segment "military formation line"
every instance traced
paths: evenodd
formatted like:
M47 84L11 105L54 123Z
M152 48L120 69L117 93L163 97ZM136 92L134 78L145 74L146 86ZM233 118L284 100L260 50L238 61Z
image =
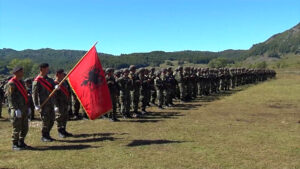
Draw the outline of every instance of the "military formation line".
M127 118L138 118L147 115L146 107L153 106L157 106L160 110L174 106L173 100L178 100L182 103L188 102L199 97L203 97L214 94L233 89L238 86L249 84L253 84L275 78L276 74L275 70L263 69L229 68L222 68L218 69L212 68L179 67L174 70L170 67L166 69L148 68L137 68L133 64L128 68L117 70L110 68L105 69L106 80L110 92L113 110L103 117L109 119L113 122L119 121L118 117ZM14 76L8 78L3 81L0 87L0 98L1 104L7 104L9 116L13 125L12 144L13 150L20 150L30 148L24 141L28 131L28 121L35 119L37 112L40 116L42 121L41 141L46 142L51 142L55 140L50 136L50 132L56 120L58 132L58 136L62 138L72 137L71 133L67 132L67 121L72 119L77 120L88 117L85 113L79 114L80 103L71 89L67 81L60 86L57 85L63 80L66 75L63 69L57 69L54 80L48 76L49 70L49 66L46 62L39 66L41 72L34 79L28 78L23 81L24 71L22 67L16 67L13 71ZM57 91L55 95L42 107L39 106L47 99L49 95L56 87ZM0 116L1 118L2 107L0 107Z

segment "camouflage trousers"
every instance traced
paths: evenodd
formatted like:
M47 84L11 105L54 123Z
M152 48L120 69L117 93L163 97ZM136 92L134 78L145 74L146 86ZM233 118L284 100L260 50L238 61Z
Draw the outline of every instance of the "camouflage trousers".
M138 111L140 95L140 90L136 89L130 92L131 100L131 105L134 112L137 112Z
M203 94L203 84L200 82L198 82L197 85L197 91L198 89L197 94L200 96L204 95Z
M164 97L163 90L162 89L158 89L156 90L157 94L158 106L162 107L164 103Z
M117 104L117 95L115 93L111 93L111 97L112 107L112 111L108 114L109 118L116 118Z
M186 98L186 86L182 83L178 83L179 95L180 99L183 100Z
M196 82L192 83L193 88L192 93L192 97L196 98L197 96L198 90L198 86Z
M73 115L78 116L79 114L80 107L80 103L76 96L74 95L72 95L72 109Z
M29 127L28 122L28 110L24 109L25 110L20 110L22 111L22 115L21 118L17 118L14 111L10 112L10 116L12 124L13 129L12 134L12 142L17 145L18 141L24 141L26 136L28 132Z
M140 93L140 99L142 104L141 108L143 109L141 110L145 110L148 103L148 99L149 95L148 97L148 91L144 89L145 90L142 89Z
M156 90L151 90L151 103L155 104L155 101L157 97L157 93Z
M187 99L191 99L192 97L193 88L193 84L189 82L188 84L187 82L187 88L186 86L187 90L185 91L187 91L186 95Z
M60 105L58 106L59 110L56 114L57 129L59 130L63 130L66 129L67 122L69 118L68 106L67 104L65 105Z
M171 96L172 89L170 88L166 88L168 89L163 90L163 95L165 103L165 105L173 104L172 103L172 94Z
M128 115L130 113L130 109L131 101L130 92L128 91L129 92L125 92L121 91L120 94L120 107L122 115Z
M42 132L43 136L44 136L50 133L51 130L54 124L55 118L54 106L52 105L48 105L44 106L41 110L42 127Z

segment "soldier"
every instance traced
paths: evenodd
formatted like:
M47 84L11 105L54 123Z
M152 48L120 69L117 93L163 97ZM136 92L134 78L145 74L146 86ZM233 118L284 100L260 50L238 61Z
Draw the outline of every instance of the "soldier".
M17 151L20 150L25 149L30 147L26 145L24 141L26 136L28 132L28 108L27 103L28 105L28 99L27 92L25 88L25 85L22 79L24 75L23 68L21 67L17 67L13 69L14 78L13 76L13 78L9 80L7 87L7 93L8 103L10 110L10 115L12 123L13 128L12 141L12 149Z
M56 93L55 102L56 118L58 133L58 134L60 138L64 138L68 137L73 136L72 134L66 131L66 128L67 122L69 118L69 108L71 100L71 93L68 87L68 86L67 82L63 82L59 87ZM56 76L55 81L54 81L56 85L60 84L60 82L64 79L65 75L64 70L62 69L60 69L56 71Z
M32 79L30 78L26 78L25 80L25 84L28 96L28 100L29 114L29 120L31 121L35 119L34 104L32 98Z
M130 111L131 99L130 95L130 91L132 87L132 81L129 79L128 74L129 76L129 71L128 69L124 69L123 74L117 81L119 89L120 89L120 99L121 109L121 113L123 116L123 118L131 118Z
M142 112L141 112L143 115L147 113L146 110L148 96L149 84L150 80L145 76L145 69L141 68L138 72L140 81L141 81L141 87L140 91L141 97L140 96L142 104L141 109L142 107Z
M185 101L190 101L192 99L191 96L192 98L191 93L192 95L191 90L191 86L190 71L190 67L185 67L184 70L183 74L184 80L185 90L184 94L185 92Z
M130 94L131 98L131 105L133 109L133 117L137 117L139 113L138 111L138 107L140 96L140 80L137 74L136 73L136 67L133 65L132 64L129 68L130 73L128 77L130 78L132 82L132 86Z
M176 90L177 82L174 75L172 68L173 67L169 67L168 69L167 76L169 80L169 82L171 86L169 90L170 90L170 102L171 106L174 106L173 101L174 98L175 100L176 96Z
M149 74L150 82L151 97L150 104L152 104L153 107L155 105L155 101L157 97L156 93L157 95L154 85L154 80L156 76L155 75L155 68L151 68L151 70Z
M147 80L147 88L145 88L146 105L149 106L150 106L151 94L151 83L150 85L151 81L151 78L149 76L149 70L147 69L143 69L144 71L144 78L148 79Z
M180 66L176 69L178 69L178 71L175 76L175 78L178 84L179 94L179 99L182 101L180 102L185 102L186 95L185 91L186 91L185 87L186 87L185 83L185 79L183 73L183 67Z
M121 76L121 71L120 70L116 70L115 72L114 70L114 77L116 81L117 86L116 90L118 91L114 92L117 94L116 100L116 104L118 109L118 112L121 112L120 96L120 91L119 87L117 83L117 78L118 80Z
M116 116L117 102L118 93L117 92L119 91L118 86L117 84L113 72L114 74L114 69L110 68L107 68L106 71L106 79L107 83L110 93L110 94L112 105L113 110L108 114L108 118L112 121L114 122L119 121Z
M55 85L54 80L48 77L47 75L49 71L49 64L47 63L43 63L39 65L40 69L40 73L39 74L34 80L32 88L32 95L35 108L36 111L40 112L41 117L42 121L42 134L41 141L46 142L51 142L55 140L50 136L50 132L53 126L55 119L55 113L54 108L55 98L51 97L48 101L42 108L40 107L42 103L46 100L55 87L58 88L58 87L59 86Z
M163 93L164 89L163 79L162 81L161 77L161 73L162 72L158 71L155 73L156 77L154 80L154 85L157 93L158 105L157 103L158 107L158 108L163 109L164 99Z

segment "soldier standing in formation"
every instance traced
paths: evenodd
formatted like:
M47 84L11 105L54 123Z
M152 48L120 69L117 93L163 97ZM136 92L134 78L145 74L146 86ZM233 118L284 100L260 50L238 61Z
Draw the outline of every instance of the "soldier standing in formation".
M28 148L24 141L26 136L27 135L29 126L28 125L28 97L24 82L23 83L22 79L24 75L23 68L19 67L17 67L13 69L13 71L14 77L10 79L7 85L7 96L10 116L13 128L12 139L12 149L17 151L20 150Z
M72 134L66 131L66 128L67 122L69 118L69 110L71 103L71 94L70 90L66 81L64 81L59 87L57 91L56 92L56 96L54 97L55 101L55 105L54 109L56 114L56 118L58 133L59 137L64 138L72 136ZM65 75L63 68L56 71L56 77L54 82L56 86L57 85L64 79Z
M120 121L117 118L116 114L117 112L117 100L118 94L117 92L119 91L118 86L116 82L115 78L113 74L114 73L114 69L108 68L106 70L106 79L107 83L110 93L111 100L112 104L112 110L108 115L111 121Z
M59 87L55 85L54 80L48 77L47 75L49 71L49 64L45 63L42 64L40 64L39 69L40 67L40 72L39 74L34 80L32 88L32 95L35 108L36 111L40 112L41 117L42 121L42 134L41 141L46 142L52 142L54 139L50 136L50 132L54 124L55 118L55 112L54 107L55 101L55 97L51 97L46 104L42 107L40 107L42 103L46 100L55 87Z

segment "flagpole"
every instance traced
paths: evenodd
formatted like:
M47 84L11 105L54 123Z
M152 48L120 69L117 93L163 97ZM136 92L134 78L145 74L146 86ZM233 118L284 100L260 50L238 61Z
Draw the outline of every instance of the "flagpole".
M73 70L83 59L92 48L97 45L98 41L96 42L95 42L93 46L86 52L84 56L81 57L81 58L76 64L68 73L62 80L58 85L59 86L63 85L62 84L68 77ZM49 100L55 93L55 92L59 89L55 88L54 89L47 98L40 106L41 109Z

